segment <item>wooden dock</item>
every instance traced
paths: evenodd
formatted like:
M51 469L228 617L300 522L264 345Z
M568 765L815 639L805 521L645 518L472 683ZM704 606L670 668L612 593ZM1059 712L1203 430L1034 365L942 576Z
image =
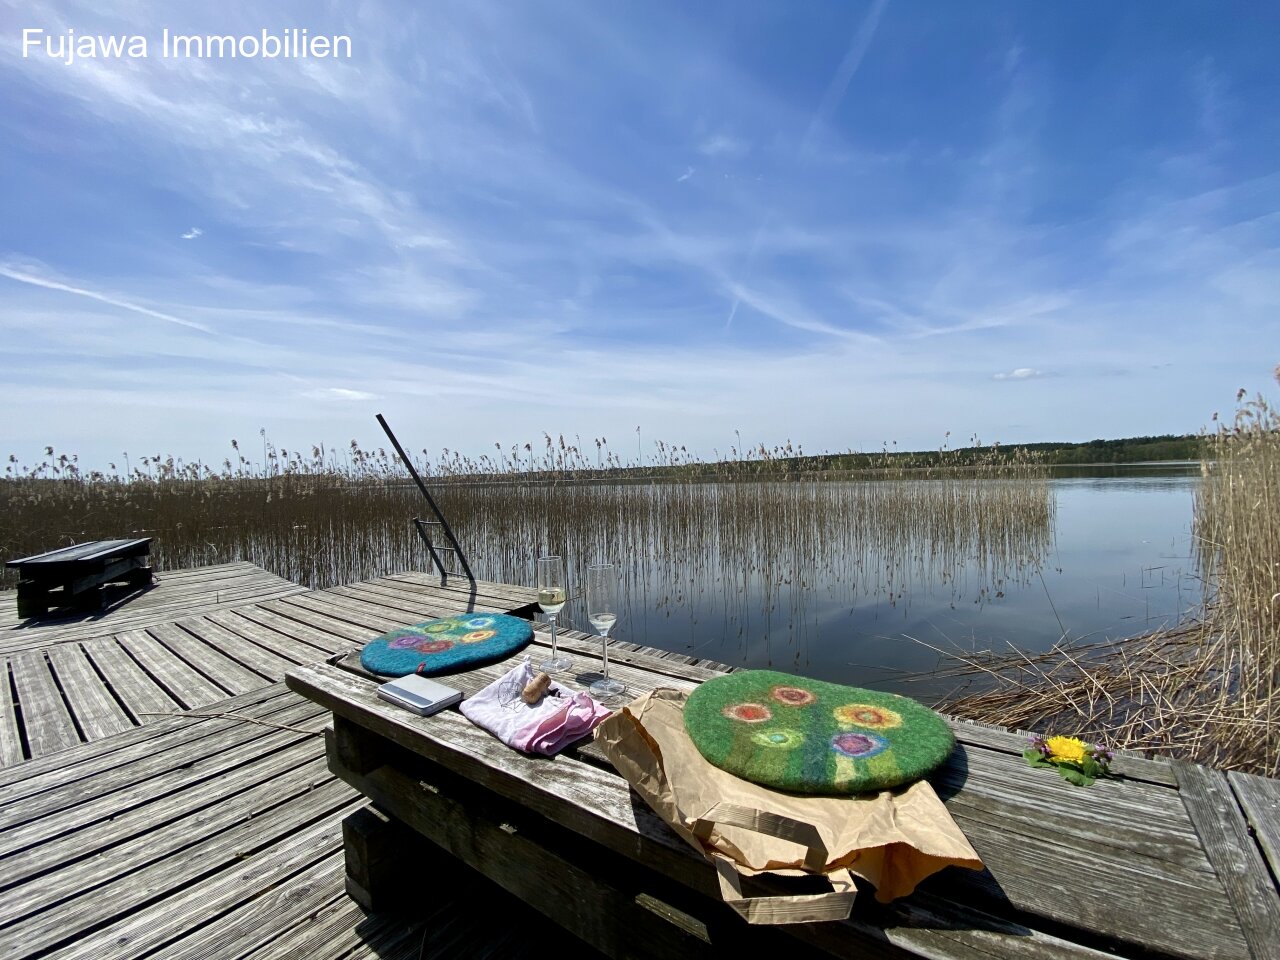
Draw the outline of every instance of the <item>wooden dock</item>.
M344 895L340 820L365 800L327 770L321 733L331 714L281 684L284 673L304 664L340 685L352 676L328 665L384 630L472 606L478 611L530 613L533 590L480 582L473 593L422 574L405 573L324 591L308 591L245 563L161 573L153 590L92 618L26 626L17 622L11 596L0 595L0 814L0 957L408 958L426 956L542 956L558 929L491 883L459 866L452 899L429 901L412 917L367 915ZM1009 942L1025 947L1027 956L1274 957L1280 940L1275 876L1280 872L1280 783L1128 756L1116 761L1129 780L1090 789L1088 810L1062 805L1062 781L1021 765L1021 737L980 725L956 724L961 749L934 782L989 869L975 876L945 875L899 906L875 914L894 945L927 955L1006 956ZM714 675L721 665L616 644L610 658L636 694L656 684L695 683ZM544 769L603 782L605 764L585 748ZM569 630L561 638L584 663L598 656L599 645ZM942 897L971 904L981 923L941 910ZM1088 942L1071 946L1070 930L1090 929Z

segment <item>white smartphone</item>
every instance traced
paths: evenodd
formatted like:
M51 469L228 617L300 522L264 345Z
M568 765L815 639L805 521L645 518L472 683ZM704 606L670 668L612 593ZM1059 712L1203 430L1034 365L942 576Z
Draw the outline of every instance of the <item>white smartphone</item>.
M423 676L415 674L410 674L377 687L377 694L380 698L409 710L417 715L427 716L445 709L461 701L462 692Z

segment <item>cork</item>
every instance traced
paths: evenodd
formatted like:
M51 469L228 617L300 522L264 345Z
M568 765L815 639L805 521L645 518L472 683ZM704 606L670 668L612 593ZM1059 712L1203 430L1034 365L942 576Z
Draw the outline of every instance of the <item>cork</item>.
M550 676L544 672L538 672L531 680L522 691L521 698L526 704L534 705L542 698L550 684L551 680Z

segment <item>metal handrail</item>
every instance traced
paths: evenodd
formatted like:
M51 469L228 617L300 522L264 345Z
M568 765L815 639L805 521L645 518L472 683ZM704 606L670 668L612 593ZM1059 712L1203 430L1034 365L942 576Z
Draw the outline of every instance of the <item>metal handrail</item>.
M435 521L425 520L415 517L413 522L425 544L432 560L445 580L451 575L458 576L458 572L447 570L442 562L430 537L424 528L429 524L438 524L452 546L439 548L453 552L460 564L463 572L468 581L474 584L476 580L461 546L442 512L383 416L379 413L376 417L414 481L436 517Z

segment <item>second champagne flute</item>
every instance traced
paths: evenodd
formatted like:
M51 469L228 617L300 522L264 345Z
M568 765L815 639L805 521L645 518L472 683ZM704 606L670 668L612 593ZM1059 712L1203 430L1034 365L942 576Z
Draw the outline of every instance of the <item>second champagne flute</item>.
M558 652L556 619L567 599L567 591L562 558L556 554L537 558L537 576L538 604L549 620L551 632L551 656L540 664L540 669L548 673L568 670L573 664L571 656Z
M587 570L586 596L588 619L602 640L602 678L591 684L590 691L595 697L604 698L618 695L626 691L625 683L609 677L608 646L608 634L617 622L617 575L614 565L608 563L592 564Z

